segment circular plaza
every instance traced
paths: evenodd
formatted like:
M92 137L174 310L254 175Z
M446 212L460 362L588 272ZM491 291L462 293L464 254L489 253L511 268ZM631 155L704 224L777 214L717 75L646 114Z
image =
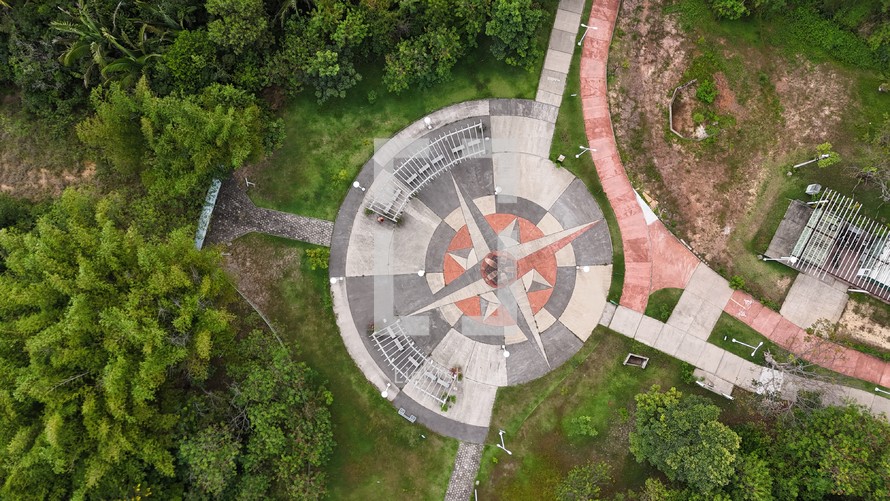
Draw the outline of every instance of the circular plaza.
M533 101L493 99L458 104L433 113L377 145L375 156L364 166L340 209L334 228L330 265L331 285L338 325L350 354L368 378L406 419L423 423L435 431L467 441L480 442L485 438L497 387L530 382L562 364L581 348L601 317L611 277L612 249L607 226L600 210L584 183L548 160L557 108Z

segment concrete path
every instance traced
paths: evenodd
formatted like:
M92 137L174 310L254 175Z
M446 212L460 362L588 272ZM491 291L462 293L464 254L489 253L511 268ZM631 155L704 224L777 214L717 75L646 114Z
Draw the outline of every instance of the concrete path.
M606 73L609 47L620 4L620 0L603 0L592 7L588 25L598 29L590 31L583 44L580 72L585 127L597 171L620 227L625 258L625 280L619 308L612 320L618 331L633 337L640 326L648 322L643 316L650 292L670 286L686 289L667 325L649 325L642 335L657 348L680 358L692 355L684 350L704 343L723 310L737 318L780 346L839 373L890 387L890 364L874 357L822 340L812 340L802 328L762 305L747 294L729 289L727 281L711 270L667 230L635 192L621 163L611 123L607 90ZM725 370L732 376L733 365Z
M483 449L483 445L464 442L460 442L454 466L445 497L445 501L466 501L473 498L474 484L480 464L481 457Z
M536 101L560 107L574 50L577 45L578 31L580 26L585 0L562 0L558 7L536 95Z
M205 240L205 244L227 243L248 233L259 232L328 247L331 245L333 222L267 209L256 207L248 197L243 186L234 177L223 182L212 216L207 236Z

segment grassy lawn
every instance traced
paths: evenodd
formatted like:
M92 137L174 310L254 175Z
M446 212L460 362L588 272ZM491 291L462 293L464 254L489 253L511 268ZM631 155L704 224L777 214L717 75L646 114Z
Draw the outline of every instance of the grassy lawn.
M655 318L666 323L680 299L683 289L675 288L664 288L656 291L650 294L645 312L645 315Z
M247 293L251 286L244 283L245 277L258 290L266 291L268 298L261 306L286 343L294 347L298 358L317 371L335 397L332 409L336 446L332 460L327 468L330 499L440 499L444 496L457 448L457 441L439 436L418 425L406 422L365 378L347 352L339 334L332 309L326 270L311 270L301 263L303 252L312 246L278 238L253 234L240 239L229 249L234 256L247 256L250 265L240 273L241 289Z
M430 112L449 105L469 100L494 97L534 99L541 68L543 64L543 57L529 70L513 67L494 59L487 43L483 42L457 63L450 80L428 89L413 88L399 95L389 93L381 82L383 63L376 60L358 68L364 79L347 93L347 97L319 105L311 92L305 92L288 104L281 114L285 122L286 138L283 147L254 175L257 185L250 195L257 205L319 218L334 219L346 191L362 166L373 155L375 140L385 139ZM556 9L557 0L542 1L548 14L543 21L538 36L538 46L546 48ZM377 99L368 98L373 92Z
M554 134L551 150L551 160L555 161L560 154L567 156L562 165L583 181L601 209L609 228L613 252L613 275L608 297L610 301L617 303L621 295L625 271L622 242L620 232L614 212L603 190L591 155L586 153L576 159L574 155L580 151L579 145L588 145L585 128L580 92L580 50L575 50L573 56ZM590 3L587 4L581 19L589 18Z
M707 342L718 346L738 356L762 366L766 366L764 354L767 350L778 360L787 359L789 352L780 347L745 324L726 313L722 313ZM873 383L841 375L820 367L816 367L812 370L818 373L833 376L838 384L863 390L872 393L876 385ZM763 343L753 358L751 356L752 349L737 343L732 342L732 338L753 346Z
M499 428L506 431L505 445L514 453L510 456L494 446L487 446L481 462L479 499L551 499L554 488L570 468L589 459L611 463L615 486L605 494L640 487L647 477L659 474L654 469L636 462L629 451L628 436L633 424L634 394L647 391L654 383L666 389L674 385L684 392L706 395L724 410L724 417L735 421L743 410L728 401L681 382L682 362L600 326L575 356L560 368L542 378L524 385L500 389L496 400L488 443L497 443ZM621 365L628 352L651 357L645 370ZM596 437L574 435L579 417L586 417L597 433Z

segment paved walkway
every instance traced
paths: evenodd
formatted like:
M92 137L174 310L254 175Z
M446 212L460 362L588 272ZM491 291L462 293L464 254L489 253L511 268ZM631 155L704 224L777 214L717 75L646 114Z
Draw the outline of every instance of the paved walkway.
M536 101L560 107L574 50L577 46L578 31L584 6L586 0L562 0L558 6L542 72L540 77L536 95Z
M620 5L620 0L602 0L592 8L588 25L598 29L590 31L583 45L581 63L581 91L586 131L597 170L607 196L615 212L621 232L625 258L625 281L619 309L612 321L623 334L635 337L638 328L661 345L654 347L682 358L684 347L705 349L704 343L721 313L725 311L782 347L839 373L890 387L890 364L868 355L822 340L814 340L802 329L772 310L766 308L749 295L729 288L727 281L711 270L671 234L637 196L620 161L610 118L606 78L609 45ZM650 292L667 287L686 289L671 318L663 327L651 324L654 319L644 320L643 316ZM684 333L690 335L689 341L683 338Z
M209 230L205 240L205 244L227 243L248 233L259 232L328 247L331 245L333 222L267 209L256 207L248 197L243 186L234 177L223 181L212 216Z
M480 461L483 449L483 445L464 442L460 442L454 466L445 497L445 501L467 501L473 497L474 485L480 464Z

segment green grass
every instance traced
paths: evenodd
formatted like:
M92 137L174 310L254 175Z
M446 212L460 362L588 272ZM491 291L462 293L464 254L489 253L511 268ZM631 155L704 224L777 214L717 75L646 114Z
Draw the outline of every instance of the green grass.
M684 289L674 288L664 288L656 291L650 294L645 312L645 315L655 318L663 322L667 322L673 310L679 301Z
M763 366L767 365L763 354L768 351L775 357L785 356L788 352L772 342L747 325L726 313L722 313L708 339L709 343L716 345L747 360ZM732 341L734 339L756 347L762 341L763 345L758 349L755 357L751 357L752 349Z
M399 95L388 92L382 82L382 62L375 61L358 68L364 79L347 93L347 97L319 105L311 92L305 92L288 104L281 114L285 122L286 139L282 148L259 171L250 196L257 205L298 214L334 220L340 204L354 178L373 153L376 141L385 140L408 125L435 110L463 101L493 97L534 99L544 56L529 70L513 67L494 59L487 43L483 42L457 63L450 80L428 89L413 88ZM556 9L557 0L548 0L543 4L548 13L543 21L538 36L538 46L546 47ZM372 104L368 98L369 92L375 92L378 97Z
M506 431L505 443L513 453L512 457L492 446L486 447L481 461L479 499L552 499L553 489L570 468L589 459L606 461L611 464L615 485L608 490L614 492L640 487L646 478L658 474L654 469L636 462L629 451L628 436L632 426L636 394L647 391L654 383L665 389L675 385L684 392L709 396L733 420L743 411L728 401L681 382L680 375L682 362L600 326L594 332L579 352L564 365L544 377L524 385L499 390L493 413L489 443L497 443L499 428ZM598 434L595 438L569 436L573 418L589 416ZM647 369L621 365L628 352L650 357Z
M620 230L615 215L602 187L591 155L587 153L576 159L574 155L579 151L578 145L587 145L588 141L586 136L580 92L580 50L575 50L570 68L551 147L551 160L555 161L560 154L567 156L562 165L583 181L601 209L609 229L613 253L612 279L607 300L617 303L620 299L624 281L625 267ZM589 4L585 9L581 19L587 19L590 8Z
M259 284L268 289L271 299L267 314L287 344L296 347L297 357L319 373L334 396L332 412L336 445L331 463L326 467L330 499L440 499L444 496L458 444L456 440L439 436L419 425L406 422L365 378L346 350L339 333L332 309L326 270L310 271L305 264L296 263L286 264L285 254L302 253L313 246L277 238L253 234L237 241L235 245L247 247L252 259L276 270L269 283Z
M786 360L789 354L787 350L777 345L750 327L726 313L722 313L707 341L740 357L762 366L767 366L764 355L768 350L776 360ZM813 371L819 374L830 375L837 384L859 389L872 393L876 384L839 374L821 367L814 367ZM733 338L753 346L764 343L751 358L752 349L737 343L732 342Z

